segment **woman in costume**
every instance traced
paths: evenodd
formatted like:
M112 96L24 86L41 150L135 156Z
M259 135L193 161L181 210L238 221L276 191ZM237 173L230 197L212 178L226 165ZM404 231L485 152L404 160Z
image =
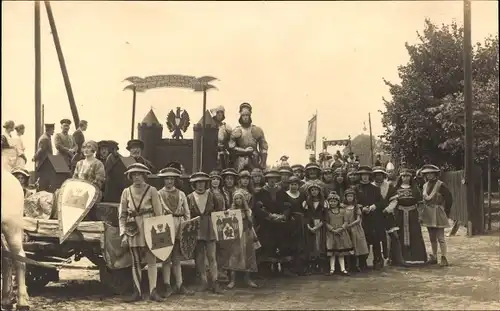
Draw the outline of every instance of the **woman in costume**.
M239 175L238 174L235 169L231 168L227 168L229 169L224 169L221 173L222 181L223 185L222 189L222 193L224 197L224 201L225 209L229 209L232 205L232 201L233 195L237 188L237 180Z
M82 151L84 159L77 162L75 170L73 174L73 178L85 180L95 185L100 190L103 186L106 178L104 164L95 157L95 154L98 149L98 144L94 141L91 140L86 142L82 146Z
M342 168L336 168L334 172L334 191L338 194L340 198L344 198L344 193L349 187L349 182L346 177L346 170Z
M252 207L253 205L253 192L251 181L251 174L250 172L246 170L242 170L239 174L238 181L238 189L243 191L245 195L245 199L247 202L248 206Z
M142 273L142 267L143 255L148 267L148 275L150 295L150 299L154 301L163 301L163 299L158 293L156 289L157 277L156 256L149 249L146 244L145 238L144 223L145 218L163 215L163 208L161 204L157 190L146 182L147 178L151 173L147 167L140 163L132 163L127 169L125 173L132 182L131 186L125 189L122 193L119 211L119 228L123 247L129 247L132 257L132 278L134 282L134 294L125 302L134 302L142 299L141 287Z
M231 289L235 287L236 277L236 272L244 272L245 278L245 282L249 287L254 288L259 287L251 280L250 273L257 272L256 249L259 245L253 230L252 212L247 201L247 195L244 190L238 189L233 195L233 203L230 209L235 210L239 209L242 213L243 223L243 234L238 244L233 242L229 250L229 258L227 266L222 267L230 271L230 281L226 288Z
M438 179L438 175L441 171L437 166L428 164L422 167L421 172L427 182L424 184L422 193L424 202L424 207L422 213L422 225L427 227L432 248L432 254L429 259L430 264L437 264L437 244L439 243L441 254L441 266L448 266L447 255L447 246L444 231L445 228L449 227L448 219L450 214L453 201L452 194L444 183Z
M418 206L422 196L420 191L413 178L413 172L409 169L402 169L395 188L396 192L387 196L391 197L396 195L395 200L391 201L390 206L395 205L394 213L399 230L399 237L403 258L407 264L418 263L425 263L427 259L426 249L422 234L420 222L420 211Z
M158 177L163 178L164 183L164 187L158 191L165 215L171 214L173 217L176 235L173 249L170 256L162 265L162 274L165 287L165 291L162 296L166 299L175 292L182 295L192 295L193 293L184 286L181 266L181 262L184 257L181 252L179 239L180 235L181 223L190 220L190 211L187 202L186 194L175 187L176 179L181 177L181 172L175 168L171 167L163 168L159 173ZM174 290L170 284L171 276L171 271L175 275L176 286Z
M349 167L347 174L348 184L350 188L352 187L356 187L359 183L359 177L357 173L357 168L351 167L350 169Z
M361 223L362 221L362 211L356 200L356 191L353 189L347 189L344 193L344 200L343 205L345 206L347 227L347 231L348 231L353 245L354 255L350 257L349 266L351 272L360 272L360 264L369 253L369 249L367 243L364 230Z
M225 199L223 194L222 185L222 178L218 172L216 171L212 171L209 175L211 180L210 181L210 187L209 191L212 192L213 195L215 199L222 208L224 210L226 210L225 203Z

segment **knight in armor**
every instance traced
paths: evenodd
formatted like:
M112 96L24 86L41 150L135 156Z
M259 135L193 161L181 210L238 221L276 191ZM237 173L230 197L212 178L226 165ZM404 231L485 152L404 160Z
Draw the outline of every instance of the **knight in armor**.
M51 138L54 134L55 124L45 124L45 133L40 136L38 140L38 147L32 160L35 162L35 170L37 170L43 162L44 162L48 155L53 155L52 143Z
M68 166L71 167L71 162L77 151L77 146L74 141L72 136L69 133L71 122L69 119L63 119L60 121L61 127L61 132L56 134L55 134L54 138L55 142L54 143L55 147L59 154L63 156Z
M445 238L444 229L449 227L449 217L453 201L452 195L445 183L437 178L441 171L437 166L430 164L426 164L421 169L421 173L426 180L422 190L424 205L422 213L422 225L426 227L428 231L432 249L432 254L429 259L428 264L437 264L437 246L439 242L441 253L441 260L440 264L443 266L448 266L447 253L447 246Z
M213 119L218 128L218 143L217 147L218 153L218 161L219 167L222 167L223 169L227 168L230 162L231 162L230 155L228 151L228 146L229 138L232 132L231 128L225 121L224 123L225 117L225 109L223 106L219 106L211 110L211 112L213 115Z
M201 279L200 292L206 291L209 287L207 275L207 270L206 259L208 260L208 264L211 280L212 291L217 294L222 293L218 280L218 270L216 256L216 243L217 237L213 227L211 218L212 212L218 211L222 211L223 206L218 206L216 201L212 192L208 191L210 179L209 175L202 172L192 174L190 182L195 191L187 196L188 205L191 213L191 217L200 217L200 227L197 239L198 239L195 251L195 265Z
M144 142L141 140L137 139L133 139L129 141L128 140L126 149L130 152L130 156L134 158L136 162L146 165L151 172L154 173L155 169L152 163L141 155L144 149Z
M86 142L82 146L82 152L84 159L77 162L73 175L73 178L85 180L95 185L99 189L103 188L106 177L105 168L103 163L94 156L98 149L98 144L94 141L91 140Z
M11 172L14 168L16 164L17 158L17 153L16 149L14 145L12 134L14 130L15 125L13 121L7 121L3 126L4 130L2 134L1 140L2 148L2 162L7 171Z
M139 163L132 163L124 174L132 181L132 185L123 191L120 203L119 212L119 228L122 241L122 247L129 247L132 256L132 278L134 282L134 294L125 302L134 302L142 299L141 287L142 273L142 257L145 256L145 260L148 266L148 275L150 295L150 299L154 301L163 301L163 299L156 290L157 276L156 257L148 248L145 240L144 219L147 218L163 215L163 209L157 189L147 184L147 178L151 173L146 165Z
M233 130L231 134L228 146L230 151L235 157L235 170L240 171L244 166L249 166L251 169L255 167L265 168L268 154L268 144L265 138L263 130L258 126L252 124L252 109L251 105L247 103L242 103L239 108L240 116L239 121L240 125Z
M167 299L175 292L182 295L190 295L194 294L183 285L183 279L181 265L182 255L180 247L180 235L181 223L190 220L190 212L186 195L181 191L175 187L176 179L181 178L181 173L178 169L171 167L167 167L159 171L158 177L163 178L164 183L164 187L158 191L158 194L164 210L164 214L170 214L173 216L176 235L173 249L170 256L162 265L162 274L165 287L162 297ZM175 289L170 285L171 275L173 271L176 283Z
M232 200L235 189L236 190L237 186L237 182L238 174L234 169L230 168L226 169L224 169L221 174L222 180L222 193L224 197L224 205L225 209L228 209L231 205L232 207Z

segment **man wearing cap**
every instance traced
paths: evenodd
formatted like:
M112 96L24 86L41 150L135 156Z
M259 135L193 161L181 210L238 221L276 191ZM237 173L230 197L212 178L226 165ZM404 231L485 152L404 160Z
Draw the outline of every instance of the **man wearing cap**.
M384 263L382 254L381 243L386 237L385 227L383 225L383 211L386 207L379 188L371 183L372 171L371 167L363 165L358 169L357 173L360 177L359 183L357 186L357 192L356 197L358 202L362 207L362 224L365 234L367 244L372 246L373 258L373 266L376 270L382 268ZM367 264L366 260L368 256L359 257L359 265L361 269L367 269Z
M55 124L45 124L45 132L38 140L38 148L35 153L33 159L35 163L35 167L36 171L47 157L49 155L53 155L52 143L51 138L54 133Z
M69 133L71 122L69 119L63 119L60 121L61 127L61 132L56 134L54 137L55 141L55 147L59 154L63 156L68 166L70 166L74 155L76 154L78 148L75 143L72 136Z
M138 163L141 163L145 165L154 173L155 169L151 162L142 156L142 153L144 149L144 142L141 140L137 139L133 139L129 141L128 140L126 149L130 152L130 156L134 158Z
M2 146L2 163L6 168L9 172L12 171L15 166L17 159L17 152L13 140L12 133L14 130L15 125L13 121L6 121L3 126L4 130L2 134L1 142Z
M247 103L242 103L239 108L240 115L239 122L241 124L232 131L228 145L230 152L235 156L235 168L238 172L245 166L249 165L251 169L255 167L265 168L267 159L268 148L268 144L265 138L262 128L252 124L251 113L252 115L252 109L251 105Z
M219 166L223 168L227 168L230 160L229 158L228 145L229 140L232 130L230 126L224 122L225 118L225 108L221 105L211 110L213 117L212 117L214 121L218 128L218 161Z
M305 169L303 165L299 164L294 164L296 165L292 165L291 167L294 174L299 180L300 182L299 186L302 186L304 183L304 171Z
M237 187L236 184L237 179L239 175L238 174L235 169L230 168L226 168L228 169L224 169L221 173L222 183L222 194L224 198L224 206L228 209L232 206L232 202L234 193Z
M446 184L437 178L441 171L437 166L430 164L426 164L421 169L421 173L427 181L423 186L422 194L424 203L424 207L421 216L423 226L427 227L432 249L432 254L429 259L430 264L437 264L437 244L439 243L441 254L441 260L440 264L443 266L448 266L447 253L447 245L444 232L445 228L449 227L449 217L453 201L452 195Z

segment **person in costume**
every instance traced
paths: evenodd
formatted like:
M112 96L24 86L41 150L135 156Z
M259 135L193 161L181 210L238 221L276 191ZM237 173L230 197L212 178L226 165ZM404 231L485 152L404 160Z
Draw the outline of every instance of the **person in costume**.
M244 272L246 286L253 288L259 287L252 281L250 273L257 272L256 249L260 246L253 230L253 220L252 211L247 203L246 193L241 189L234 191L231 210L241 209L243 221L243 234L239 242L240 243L232 243L231 249L227 250L230 252L228 263L224 268L230 271L230 281L226 288L233 289L236 283L236 272Z
M94 141L91 140L84 143L82 147L82 151L84 159L77 162L73 175L73 178L85 180L95 185L99 190L103 187L106 177L104 164L96 158L95 154L98 149L98 144Z
M22 137L24 135L25 131L25 127L23 124L19 124L14 127L15 131L15 133L12 137L12 143L14 147L16 150L17 156L15 166L15 168L24 168L27 162L27 160L25 154L25 148Z
M224 123L225 117L225 109L223 106L219 106L211 110L213 117L212 117L218 129L218 143L217 147L218 153L217 157L219 166L223 168L223 169L227 168L231 161L230 156L228 149L228 145L230 137L232 130L230 126L225 122Z
M237 187L237 182L238 174L235 169L229 168L228 169L224 169L221 173L222 181L223 182L222 193L224 197L224 203L225 209L227 209L232 206L232 200L234 192L235 191Z
M28 191L29 185L30 174L29 173L26 169L22 168L15 168L11 173L18 179L23 189L24 194L26 198L32 193Z
M351 188L345 190L343 203L345 210L345 214L347 225L347 230L350 236L353 247L354 254L349 257L349 267L351 272L360 272L360 262L363 261L365 256L368 256L369 250L366 240L365 233L361 224L362 216L361 205L358 205L356 199L356 191Z
M209 191L214 195L215 200L217 200L217 202L218 206L222 206L223 208L221 209L226 210L225 204L225 200L223 192L222 178L220 174L216 171L212 171L209 175L211 180L210 183L210 187Z
M341 205L340 198L336 192L330 192L327 199L328 204L325 213L325 219L324 223L326 235L326 247L327 257L329 257L330 266L330 270L326 275L333 275L335 272L335 261L337 258L340 268L340 273L344 275L349 275L345 267L345 262L344 258L353 254L353 247L349 233L347 229L349 219L347 217L345 207Z
M245 199L247 203L250 207L253 207L253 190L251 182L251 174L250 172L246 170L242 170L239 174L238 179L238 190L241 190L245 197Z
M183 295L190 295L195 294L184 286L181 265L181 261L183 258L180 248L180 235L181 223L190 220L190 211L187 202L187 198L184 193L175 187L176 179L180 178L181 172L175 168L171 167L167 167L159 171L158 177L163 178L164 183L164 187L157 192L165 214L173 216L176 235L173 249L169 258L162 263L162 271L163 281L165 285L165 290L162 296L164 298L170 297L174 292ZM173 273L176 281L175 288L170 285L171 273Z
M147 183L147 176L151 174L147 166L140 163L134 163L129 165L125 175L132 181L132 185L124 190L122 194L119 210L119 229L123 247L129 247L132 257L132 278L134 282L134 294L125 302L134 302L142 299L141 287L142 273L142 260L143 255L148 267L148 275L150 295L150 299L154 301L163 301L163 299L156 290L157 276L156 257L148 248L145 240L144 221L145 218L163 215L163 208L159 198L158 191Z
M216 253L216 243L217 237L213 227L211 218L212 212L221 211L223 207L218 205L212 193L208 190L211 179L208 174L202 172L198 172L191 175L190 182L195 191L187 196L188 205L191 213L191 217L200 217L200 227L197 239L197 244L195 250L195 265L201 280L201 284L198 291L202 292L207 290L209 287L207 275L207 271L206 258L207 260L210 273L212 292L220 295L222 291L218 282L218 271Z
M77 148L76 153L72 159L71 163L73 167L78 161L83 159L84 157L82 153L82 147L85 141L85 140L84 132L86 131L88 126L88 122L85 120L81 120L78 127L76 131L72 133L73 140ZM98 151L98 156L99 154L99 149Z
M381 244L384 239L387 239L384 223L384 218L383 211L386 207L379 188L371 183L372 169L368 166L360 166L357 173L360 177L360 181L357 187L357 192L356 196L358 204L362 205L362 210L363 214L362 219L362 223L368 245L372 246L373 258L373 266L376 270L382 268L384 264L382 253ZM368 256L364 256L362 259L361 256L359 265L362 270L367 268L367 264L366 261Z
M413 179L413 171L404 167L401 171L395 187L395 197L390 203L395 206L394 212L396 219L396 223L399 228L399 239L402 251L402 256L406 264L417 264L427 262L427 254L425 245L422 234L420 222L420 211L419 204L422 199L422 196L419 187ZM394 196L390 194L391 198Z
M290 166L288 166L284 165L286 166L282 166L279 168L279 172L281 176L281 181L280 179L279 185L282 189L284 191L288 190L289 184L289 180L293 175L293 171Z
M305 192L308 186L312 182L314 182L320 186L323 192L325 192L325 189L324 184L321 180L321 169L318 164L314 163L308 163L305 167L305 182L301 187L301 191Z
M53 155L52 143L51 138L54 134L55 124L45 124L45 133L41 135L38 141L38 148L36 151L32 160L35 162L35 169L37 170L46 159L48 155Z
M127 147L126 149L130 152L130 156L134 158L137 162L146 165L150 171L154 173L155 169L152 163L141 155L144 149L144 142L141 140L137 139L133 139L127 142Z
M241 124L232 131L228 145L229 150L235 157L235 170L240 171L243 167L248 166L252 169L255 167L265 168L266 166L268 151L268 144L265 138L264 131L258 126L252 124L252 109L251 105L247 103L242 103L239 108L240 115L239 122Z
M2 161L5 168L10 172L14 169L17 161L17 151L15 147L14 142L12 135L15 125L13 121L6 121L3 126L4 130L2 134L1 140L2 148Z
M123 182L117 182L111 179L112 172L115 166L120 160L122 157L118 151L119 150L118 143L115 141L110 140L105 143L103 143L104 145L109 144L109 154L105 160L104 164L106 175L106 179L104 189L104 197L103 201L108 202L119 202L120 197L118 195L122 192Z
M336 168L334 172L334 186L333 188L336 193L342 198L344 198L344 193L349 187L349 182L346 176L346 170L343 168Z
M74 141L72 136L69 133L71 122L69 119L63 119L60 121L61 127L61 132L54 135L54 143L55 147L59 154L63 156L68 166L71 167L71 161L76 153L78 148Z
M327 204L324 195L323 187L316 181L312 181L307 184L306 193L306 199L303 203L304 214L305 218L307 231L308 257L308 272L321 272L323 267L322 260L324 255L326 255L325 231L323 227L325 211Z
M107 157L108 157L110 153L110 149L111 145L109 140L102 140L98 142L98 151L96 157L99 160L104 164L106 163Z
M305 169L303 165L299 164L292 165L292 170L295 176L297 176L301 182L301 187L304 182L304 176L305 178L304 172L305 174Z
M448 266L447 253L447 246L444 231L445 228L449 227L449 216L453 202L453 198L451 193L445 183L438 179L438 175L441 171L437 166L430 164L422 166L421 173L426 180L422 192L424 204L422 215L422 225L428 229L432 250L432 254L429 259L430 264L437 264L437 246L439 242L441 253L441 260L440 264L443 266Z
M322 169L322 180L324 184L325 190L325 194L327 194L327 196L330 192L335 191L335 187L334 172L332 168L328 167Z
M390 202L396 194L396 189L394 185L387 180L387 173L384 168L380 166L372 167L373 179L374 179L373 184L379 188L384 202L385 207L383 211L383 216L385 228L387 233L390 238L390 255L389 252L389 246L386 239L382 240L383 255L393 265L404 266L404 260L401 251L399 237L398 233L399 229L394 214L394 204L389 204Z
M260 191L265 184L264 174L263 173L262 169L258 168L254 168L251 172L251 180L253 192L252 194L253 194L257 191Z

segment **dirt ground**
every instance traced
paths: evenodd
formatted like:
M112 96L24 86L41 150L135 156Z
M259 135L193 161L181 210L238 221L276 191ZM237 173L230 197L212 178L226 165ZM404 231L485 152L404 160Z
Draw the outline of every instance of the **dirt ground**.
M56 284L51 283L41 293L31 297L32 310L149 310L250 309L339 309L352 310L375 309L496 310L500 310L500 236L499 232L485 236L467 238L465 229L461 228L456 236L448 238L450 267L445 268L431 267L398 268L386 267L383 271L348 277L335 277L317 276L290 278L279 278L259 282L261 288L253 290L243 288L225 292L222 297L207 293L198 293L194 296L188 297L173 296L165 303L142 302L133 304L121 303L121 297L105 295L98 281L98 271L90 270L61 270L61 281ZM423 234L427 240L427 232Z

